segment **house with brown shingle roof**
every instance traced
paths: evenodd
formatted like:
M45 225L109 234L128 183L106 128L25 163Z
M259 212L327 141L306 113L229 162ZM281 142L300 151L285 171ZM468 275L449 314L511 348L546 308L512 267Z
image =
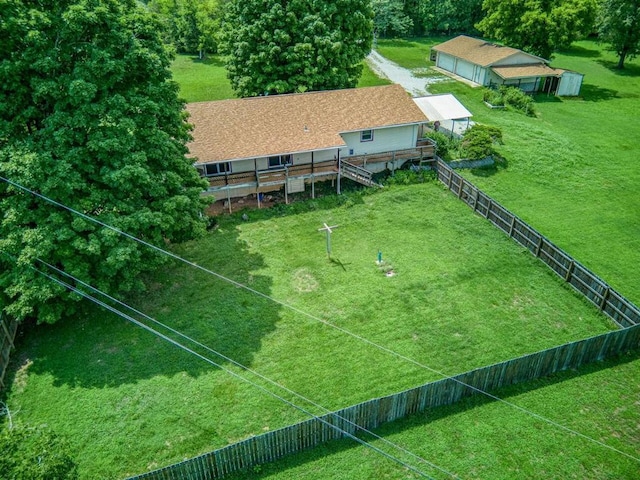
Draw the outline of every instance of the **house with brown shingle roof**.
M461 35L431 48L433 57L434 52L436 66L444 71L457 75L478 85L487 86L497 86L502 85L515 86L526 92L541 92L550 93L561 96L574 96L579 94L583 75L576 72L549 67L549 61L542 58L511 47L498 45L477 38Z
M192 134L193 139L188 145L190 157L194 159L194 165L210 182L209 192L219 198L229 198L284 189L286 194L305 190L309 184L312 190L316 181L338 180L345 177L366 184L372 184L371 175L386 168L398 168L408 160L433 154L432 147L420 145L421 128L428 120L400 85L385 86L269 96L194 103L188 104L189 121L194 127Z

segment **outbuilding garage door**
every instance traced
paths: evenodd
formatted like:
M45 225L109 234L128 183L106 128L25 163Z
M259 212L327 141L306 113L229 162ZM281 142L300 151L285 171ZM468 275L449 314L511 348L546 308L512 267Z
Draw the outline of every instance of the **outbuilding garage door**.
M473 75L474 65L464 60L458 59L456 67L455 73L466 79L473 80Z
M446 54L440 53L438 55L437 62L437 66L445 70L452 72L454 71L454 57L451 56Z

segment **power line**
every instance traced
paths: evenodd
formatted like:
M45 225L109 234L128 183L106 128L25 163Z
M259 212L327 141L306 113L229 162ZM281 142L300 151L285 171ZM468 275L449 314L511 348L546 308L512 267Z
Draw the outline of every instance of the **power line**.
M567 432L618 453L640 463L640 459L618 449L529 410L496 396L477 387L473 386L431 367L368 339L330 322L270 296L266 294L197 264L107 224L19 184L0 175L0 180L50 203L106 228L179 261L202 271L273 302L293 311L337 330L400 359L432 372L446 379L451 380L476 392L484 395L496 401L501 402L519 411Z
M420 476L434 480L432 477L392 455L321 418L302 407L301 407L258 384L242 376L185 346L128 315L120 311L79 289L36 268L31 267L37 272L73 292L78 294L104 308L146 330L179 348L222 370L238 379L259 389L286 404L325 424L366 447L371 449L378 453L412 471Z
M50 268L85 287L90 289L94 292L99 294L127 309L206 350L250 373L265 381L334 416L381 441L454 478L459 478L459 477L443 468L419 456L413 452L380 436L348 419L343 417L312 400L271 379L202 343L167 325L139 310L131 306L66 272L40 259L36 259L40 262ZM114 313L120 316L120 311L116 309L109 309ZM35 271L45 274L39 270L34 268ZM130 318L122 317L128 320Z

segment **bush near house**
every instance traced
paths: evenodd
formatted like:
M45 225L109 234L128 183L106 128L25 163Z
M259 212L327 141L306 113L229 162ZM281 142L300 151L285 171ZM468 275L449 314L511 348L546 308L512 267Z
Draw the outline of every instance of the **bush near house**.
M460 157L475 160L495 156L497 153L494 147L497 143L502 145L502 132L499 128L487 125L475 124L465 132L460 143Z
M484 101L494 106L506 106L531 116L535 116L535 110L533 98L525 93L517 87L506 86L502 85L497 90L493 89L485 89L483 96Z
M497 155L495 144L502 144L502 130L497 127L487 125L475 124L464 133L461 139L450 137L440 132L435 131L427 133L425 136L436 142L436 154L441 158L446 161L461 159L477 160Z

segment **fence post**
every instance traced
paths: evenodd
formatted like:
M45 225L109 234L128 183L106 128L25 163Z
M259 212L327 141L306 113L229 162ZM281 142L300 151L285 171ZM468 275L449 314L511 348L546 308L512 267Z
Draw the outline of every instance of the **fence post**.
M604 310L609 294L610 290L611 289L607 286L602 296L602 299L600 303L600 310Z
M567 272L565 276L565 281L568 282L570 281L575 265L575 261L571 260L570 264L567 270Z
M513 214L512 219L510 226L509 233L509 237L512 237L513 235L514 228L516 221L516 216L514 215Z

